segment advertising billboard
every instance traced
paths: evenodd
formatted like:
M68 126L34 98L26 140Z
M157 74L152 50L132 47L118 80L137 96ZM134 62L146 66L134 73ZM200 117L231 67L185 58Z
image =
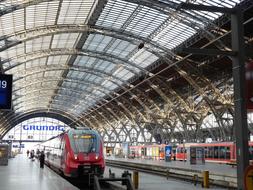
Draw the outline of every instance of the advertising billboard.
M172 153L172 146L168 145L166 146L165 147L165 160L166 162L171 161Z

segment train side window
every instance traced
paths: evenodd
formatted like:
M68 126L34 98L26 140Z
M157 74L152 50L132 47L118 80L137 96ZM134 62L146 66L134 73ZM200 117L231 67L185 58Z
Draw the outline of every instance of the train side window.
M230 159L230 147L226 147L226 159Z
M204 150L205 158L208 158L208 147L204 147Z
M225 159L226 153L226 147L222 146L220 147L219 148L219 158L221 159Z
M219 153L218 155L219 151L219 147L217 146L215 146L214 149L214 158L219 158Z
M215 147L208 147L208 158L213 158L214 156L214 152L213 148Z

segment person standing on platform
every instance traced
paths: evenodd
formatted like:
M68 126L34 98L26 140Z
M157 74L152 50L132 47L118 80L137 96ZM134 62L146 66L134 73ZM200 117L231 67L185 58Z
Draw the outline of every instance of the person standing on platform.
M26 154L27 152L27 157L29 157L29 150L27 150L27 151Z
M34 150L31 150L30 153L30 157L32 160L33 162L34 156Z
M40 162L40 168L44 168L45 156L44 151L41 151L39 158Z

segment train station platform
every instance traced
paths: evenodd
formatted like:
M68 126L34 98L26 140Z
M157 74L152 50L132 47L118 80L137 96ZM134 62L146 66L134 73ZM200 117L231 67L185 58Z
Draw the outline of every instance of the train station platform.
M199 184L195 185L195 184L188 181L183 181L178 179L172 178L168 178L151 174L146 173L142 172L139 172L139 185L138 190L203 190L207 188L201 188L203 187ZM113 173L115 173L116 178L121 176L121 174L126 170L108 166L110 167L106 167L105 174L105 176L109 176L109 170L110 168ZM121 190L126 190L126 186L121 186L120 183L115 182L113 183L114 189ZM228 189L226 188L218 187L214 187L210 186L209 190L217 190ZM133 171L129 170L128 171L133 175Z
M214 163L206 162L205 164L193 165L188 162L180 161L174 161L166 162L163 160L156 160L136 159L120 158L110 157L105 158L108 160L112 160L125 162L129 162L139 164L155 165L160 166L175 167L173 168L187 169L203 171L207 170L211 173L214 173L222 175L227 175L231 176L236 177L236 167L231 165Z
M9 159L9 162L7 166L0 166L0 190L30 190L28 189L36 190L78 190L78 188L74 186L50 169L45 166L42 170L39 166L38 160L32 161L23 154L18 154L15 158Z
M121 158L107 157L106 160L107 165L125 168L134 168L138 171L146 171L152 173L156 173L159 175L169 176L183 179L187 179L192 180L194 175L201 181L203 176L203 171L209 171L209 176L210 184L226 187L232 189L236 188L237 186L236 166L233 166L224 164L210 163L206 163L202 165L192 165L187 162L180 161L176 161L166 162L163 160L153 160L135 159Z

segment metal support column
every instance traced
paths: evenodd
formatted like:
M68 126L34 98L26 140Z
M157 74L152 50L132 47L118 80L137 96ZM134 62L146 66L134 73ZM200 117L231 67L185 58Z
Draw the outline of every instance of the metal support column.
M236 56L232 56L233 66L233 73L234 93L235 113L234 122L235 130L237 161L237 176L238 190L242 190L246 188L244 188L244 172L246 168L249 164L249 160L248 137L247 115L245 95L245 63L244 40L243 36L244 32L243 25L243 15L241 10L237 9L235 13L231 14L231 27L232 47L232 51L237 52Z
M234 8L226 8L210 6L203 5L199 5L187 3L181 3L179 7L183 9L190 10L197 10L213 12L219 12L224 13L231 14L231 28L232 48L232 52L215 52L230 55L231 54L233 65L233 73L234 93L235 115L234 119L235 135L236 142L237 170L237 174L238 190L244 190L244 173L246 169L249 164L249 152L248 143L249 137L247 119L246 99L245 84L245 59L244 36L243 15L242 11L240 7ZM208 51L195 51L195 53L205 53Z

